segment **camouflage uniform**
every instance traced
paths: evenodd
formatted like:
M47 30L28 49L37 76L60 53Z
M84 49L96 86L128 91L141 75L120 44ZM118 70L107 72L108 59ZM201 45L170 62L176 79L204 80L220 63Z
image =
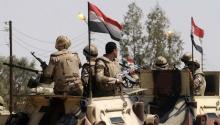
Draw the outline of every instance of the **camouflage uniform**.
M192 60L192 59L190 60L188 65L191 71L192 71L194 67L195 70L193 76L193 94L199 96L204 96L206 85L206 81L204 75L205 74L201 71L200 66L200 65L197 59Z
M194 80L193 78L194 84L193 88L194 86L194 95L203 96L204 96L206 85L206 81L204 75L204 73L199 69L197 69L194 74L193 76Z
M96 89L97 96L106 96L117 95L118 89L117 82L119 82L120 81L116 78L119 73L121 72L120 69L119 63L116 59L113 61L112 61L104 56L99 58L96 61Z
M65 36L59 36L56 41L56 46L54 47L58 49L58 51L52 54L51 53L49 64L47 68L46 68L44 72L44 76L47 77L52 78L55 84L54 85L54 93L57 94L64 94L64 93L72 95L80 95L82 94L81 85L81 80L79 76L79 69L81 64L77 53L73 53L67 50L71 43L70 42L69 38L68 38Z
M167 59L162 56L160 56L156 58L154 66L156 70L167 70L168 68L168 64Z
M89 66L89 62L87 62L84 64L83 63L81 74L81 78L83 85L83 96L88 97L89 93L89 71L91 68L91 83L92 85L95 84L95 62L96 58L98 55L98 51L95 45L91 44L90 47L90 54L89 51L89 47L88 45L84 48L83 53L85 56L87 60L88 61L89 61L89 56L90 58L90 64Z
M205 74L201 71L200 66L200 65L197 59L192 59L192 54L190 52L186 52L186 54L185 52L181 58L180 58L182 62L184 62L185 65L183 69L182 70L188 71L190 74L190 78L191 82L190 80L193 95L198 95L203 96L205 92L206 85L206 81L204 75ZM192 72L194 69L194 74L192 74Z

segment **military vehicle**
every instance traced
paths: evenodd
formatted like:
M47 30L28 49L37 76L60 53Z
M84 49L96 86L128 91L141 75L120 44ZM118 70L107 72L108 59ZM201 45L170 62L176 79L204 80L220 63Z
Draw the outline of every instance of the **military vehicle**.
M143 125L158 124L158 116L156 115L146 114L144 111L144 103L139 94L143 93L147 89L135 88L132 87L123 89L120 95L116 96L101 97L89 98L83 98L79 96L57 95L55 95L49 90L44 93L42 93L46 91L40 91L43 86L38 86L37 88L33 88L34 90L30 91L29 95L18 95L28 97L28 103L26 103L26 111L13 114L7 118L6 125L16 124L17 125L79 125ZM127 85L136 82L128 75L126 71L123 75L123 79L127 82L132 82L130 83L124 83L124 87L128 87ZM37 82L40 82L39 76L35 79L31 79L30 82L32 82L30 86L36 86ZM17 68L21 68L25 70L30 70L16 65L10 65Z
M30 104L28 104L28 109L26 112L20 113L15 114L8 118L7 124L13 124L13 121L17 121L16 124L29 125L38 125L45 124L50 125L54 124L61 125L117 125L139 125L158 124L158 116L156 115L145 114L144 109L144 104L137 94L138 93L142 93L146 89L132 89L121 95L117 96L101 97L92 98L91 100L87 99L82 99L82 97L75 96L61 95L41 95L33 94L28 96ZM86 108L85 112L82 112L82 107Z
M209 93L212 93L212 96L207 96L207 94L204 96L193 96L190 83L190 77L188 71L172 70L142 70L140 76L141 86L144 88L148 88L144 95L145 107L145 111L150 114L157 114L160 120L160 124L171 125L220 125L220 119L219 114L220 106L218 92L219 89L213 89L211 91L209 86L215 86L211 88L219 88L219 78L214 80L218 82L207 83L206 91L207 89Z

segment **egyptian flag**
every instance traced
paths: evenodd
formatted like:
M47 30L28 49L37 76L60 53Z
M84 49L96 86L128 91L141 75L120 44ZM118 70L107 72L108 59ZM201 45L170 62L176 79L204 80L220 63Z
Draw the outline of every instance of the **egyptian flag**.
M94 32L105 33L109 33L112 39L117 40L115 41L120 41L120 40L122 36L122 25L120 24L116 21L108 17L96 6L90 3L88 3L89 5L89 30Z
M195 50L200 51L198 52L203 53L203 49L201 45L201 39L202 38L204 37L204 30L197 26L194 21L192 17L191 20L191 27L192 25L191 38L193 46L197 49ZM197 42L195 42L193 34L194 35L196 36L200 39L197 41L200 41L199 43Z

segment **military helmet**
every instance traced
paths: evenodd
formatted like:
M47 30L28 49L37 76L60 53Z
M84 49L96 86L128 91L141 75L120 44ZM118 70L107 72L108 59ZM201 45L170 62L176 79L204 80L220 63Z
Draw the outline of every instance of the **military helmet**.
M57 37L55 47L57 49L62 46L66 49L68 49L69 48L71 44L71 41L67 36L61 35Z
M97 57L98 55L98 51L97 47L93 44L91 44L90 47L90 54L89 51L89 45L86 46L83 50L83 54L87 57L91 56L92 57Z
M198 60L195 58L193 59L191 58L188 63L188 65L194 65L196 69L200 68L200 64Z
M168 65L167 59L165 57L161 56L160 56L156 58L155 63L155 67L158 68L166 68Z
M192 54L190 52L186 52L186 54L185 52L181 58L180 58L182 62L186 63L192 59Z
M4 100L0 95L0 106L3 106L5 104Z

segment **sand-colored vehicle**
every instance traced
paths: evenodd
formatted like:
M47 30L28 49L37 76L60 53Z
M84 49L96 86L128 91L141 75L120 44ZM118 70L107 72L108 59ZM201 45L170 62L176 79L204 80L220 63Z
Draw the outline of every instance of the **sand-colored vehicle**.
M144 109L144 103L140 101L138 96L135 94L143 91L143 89L138 89L133 92L129 90L129 95L125 94L118 96L100 97L89 100L87 99L82 102L86 105L86 109L85 113L80 110L82 98L75 96L51 95L30 95L27 97L31 100L31 104L28 104L28 109L29 109L26 113L28 117L28 121L25 121L27 125L51 124L64 125L133 125L156 124L158 121L158 116L154 115L145 114ZM86 102L90 101L92 102Z

